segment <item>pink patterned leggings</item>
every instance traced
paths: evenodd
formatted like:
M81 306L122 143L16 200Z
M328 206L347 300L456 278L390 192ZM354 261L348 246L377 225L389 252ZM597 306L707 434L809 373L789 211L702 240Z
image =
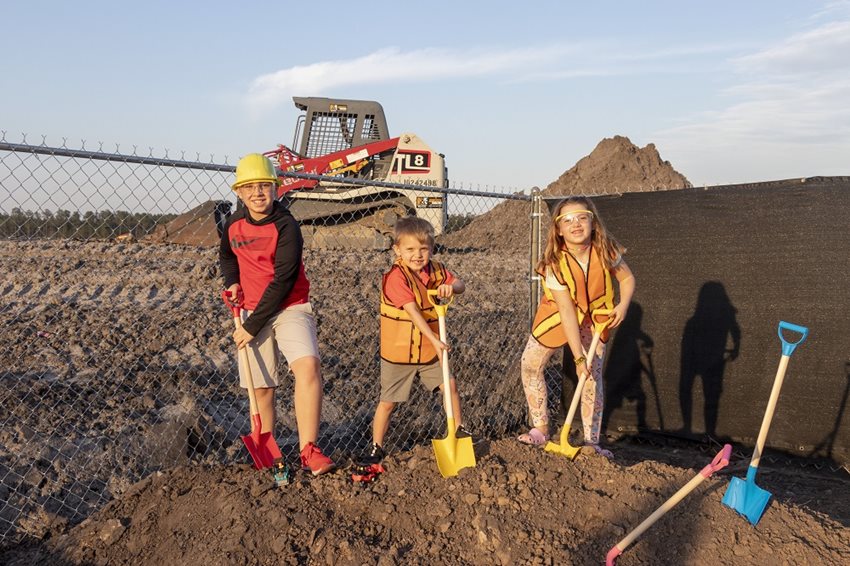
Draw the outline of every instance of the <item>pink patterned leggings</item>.
M533 426L548 426L549 418L547 403L547 387L544 375L544 368L552 356L558 350L543 346L530 336L521 359L521 379L528 404ZM600 342L597 348L597 355L593 359L590 368L592 379L586 380L581 397L581 413L585 442L589 444L598 444L601 428L604 404L604 388L602 378L602 368L606 345ZM581 342L585 349L589 347L592 337L592 325L588 316L580 327Z

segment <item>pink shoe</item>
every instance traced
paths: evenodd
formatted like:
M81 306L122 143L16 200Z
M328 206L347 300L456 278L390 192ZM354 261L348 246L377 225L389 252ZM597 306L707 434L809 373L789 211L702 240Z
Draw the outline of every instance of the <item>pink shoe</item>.
M601 447L599 444L592 444L588 446L590 446L594 449L595 453L608 459L613 459L613 454L611 451Z
M527 433L522 434L517 437L518 441L524 444L535 446L540 446L544 444L549 440L549 436L544 434L538 428L533 428Z
M334 470L336 466L332 460L323 454L320 448L310 441L302 450L300 455L302 468L304 470L308 470L315 476L324 474Z

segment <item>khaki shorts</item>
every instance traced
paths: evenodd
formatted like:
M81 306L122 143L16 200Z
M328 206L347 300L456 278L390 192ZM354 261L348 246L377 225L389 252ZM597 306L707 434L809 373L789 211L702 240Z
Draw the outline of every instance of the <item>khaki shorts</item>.
M409 398L414 378L418 374L424 386L431 391L437 391L443 382L441 365L439 359L429 364L397 364L381 359L381 391L380 400L390 402L406 402Z
M290 365L301 357L311 356L319 358L315 320L311 304L305 303L288 307L270 319L249 344L247 348L248 357L255 388L277 387L279 383L277 368L281 352ZM247 378L241 358L239 364L240 384L243 388L247 388ZM243 322L251 311L243 311Z

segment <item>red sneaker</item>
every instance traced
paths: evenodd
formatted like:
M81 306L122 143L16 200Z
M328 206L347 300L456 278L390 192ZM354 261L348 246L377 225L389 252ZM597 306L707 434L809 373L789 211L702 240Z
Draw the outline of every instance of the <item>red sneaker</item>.
M320 448L310 441L302 450L300 456L303 470L309 470L315 476L321 475L334 470L336 466L332 460L323 454Z

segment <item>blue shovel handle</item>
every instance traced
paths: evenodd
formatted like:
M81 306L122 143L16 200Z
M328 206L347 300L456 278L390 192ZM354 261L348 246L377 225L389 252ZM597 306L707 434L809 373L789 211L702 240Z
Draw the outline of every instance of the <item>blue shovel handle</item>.
M782 321L779 322L778 329L778 333L779 337L782 342L782 356L791 356L797 346L803 343L806 339L809 332L809 328ZM783 330L787 330L800 333L802 338L795 342L790 342L785 339L782 333Z

